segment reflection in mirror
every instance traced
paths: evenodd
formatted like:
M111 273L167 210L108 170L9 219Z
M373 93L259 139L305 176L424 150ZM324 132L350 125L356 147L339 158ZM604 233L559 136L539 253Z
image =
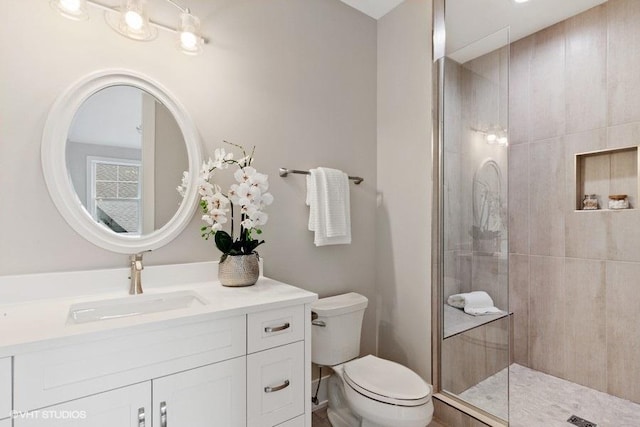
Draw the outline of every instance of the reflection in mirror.
M188 169L188 157L183 135L172 113L154 96L136 87L127 85L115 85L103 89L93 94L81 104L75 115L68 133L66 147L66 163L71 182L79 200L94 220L115 233L137 236L149 234L165 225L175 214L183 199L173 190L181 182L182 171Z

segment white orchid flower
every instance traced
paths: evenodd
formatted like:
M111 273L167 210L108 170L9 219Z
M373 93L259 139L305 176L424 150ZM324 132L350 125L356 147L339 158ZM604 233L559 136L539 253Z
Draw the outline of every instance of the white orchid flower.
M242 221L241 224L245 229L249 230L253 228L254 228L254 222L253 220L249 218L244 218L246 219Z
M213 165L217 168L221 169L225 169L229 167L228 161L233 159L233 153L226 153L224 148L219 148L214 151L214 156L215 160L213 161Z
M241 168L237 170L234 174L234 177L238 183L244 183L250 180L257 172L255 168L248 166L247 167Z
M266 192L261 195L261 202L266 206L270 205L272 204L274 199L272 194L267 192Z
M201 219L207 223L210 226L214 225L214 222L211 216L209 215L203 215Z
M265 225L268 219L268 215L265 213L258 210L255 210L255 211L248 214L250 219L254 221L255 225Z

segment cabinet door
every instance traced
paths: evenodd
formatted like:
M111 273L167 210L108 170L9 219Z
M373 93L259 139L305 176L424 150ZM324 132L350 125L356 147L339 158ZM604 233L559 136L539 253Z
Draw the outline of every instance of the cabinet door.
M230 360L167 376L153 381L153 427L244 427L246 423L246 357L239 357Z
M305 392L304 369L304 342L300 341L295 343L252 354L247 357L247 375L248 379L247 390L247 410L248 426L253 427L270 427L281 423L303 414L305 409L304 400Z
M33 411L16 413L14 420L14 427L143 427L151 425L151 382L142 383L106 392Z

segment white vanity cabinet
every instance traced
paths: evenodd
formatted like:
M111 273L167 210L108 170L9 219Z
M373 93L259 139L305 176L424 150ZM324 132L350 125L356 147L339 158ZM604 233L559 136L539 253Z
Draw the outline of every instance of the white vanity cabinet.
M14 427L275 427L310 427L310 368L310 305L297 304L218 319L151 324L141 328L124 329L86 337L78 341L55 343L37 351L16 354L13 358ZM11 358L0 360L0 367L7 365L6 373L11 374ZM8 398L7 415L11 409L11 389Z
M153 423L147 426L160 427L207 427L214 426L227 427L246 426L246 357L241 357L164 377L152 381L153 385Z
M305 306L299 305L282 309L253 313L248 316L247 327L248 346L247 367L247 427L271 427L287 422L305 413L305 398L311 398L306 394L305 367Z
M0 358L0 420L10 419L12 407L12 381L11 358ZM10 420L8 421L0 421L0 427L10 426Z
M14 427L145 427L151 425L151 382L142 383L109 391L83 398L37 410L25 412L17 411L14 418Z

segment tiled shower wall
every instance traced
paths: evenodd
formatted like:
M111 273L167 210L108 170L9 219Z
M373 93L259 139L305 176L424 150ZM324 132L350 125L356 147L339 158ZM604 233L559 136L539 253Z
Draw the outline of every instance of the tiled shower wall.
M509 108L510 118L509 196L510 308L514 313L514 360L518 363L599 390L640 403L640 229L640 210L576 212L575 153L640 144L640 0L611 0L607 3L511 44Z

